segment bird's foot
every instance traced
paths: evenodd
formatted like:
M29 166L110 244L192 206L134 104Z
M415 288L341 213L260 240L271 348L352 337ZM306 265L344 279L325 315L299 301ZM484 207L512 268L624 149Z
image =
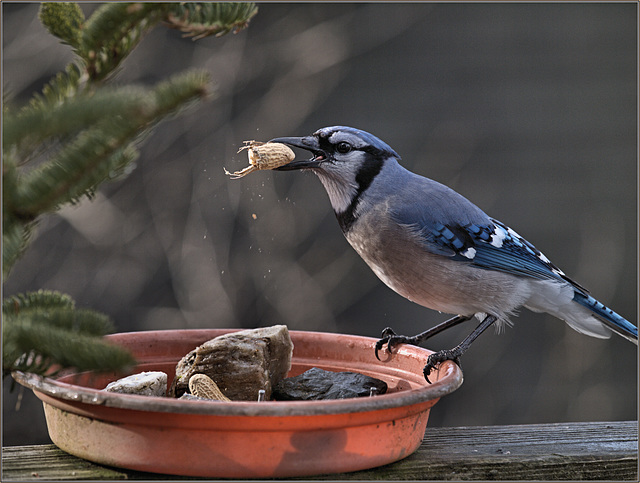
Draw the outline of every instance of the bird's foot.
M427 363L423 369L423 373L426 381L431 384L428 376L431 374L432 370L436 369L437 365L445 361L450 360L454 362L460 367L460 357L464 351L460 350L458 346L456 348L448 350L442 350L434 353L429 356L427 360Z
M397 335L390 327L386 327L382 332L380 341L379 339L375 346L375 355L378 360L380 360L378 353L383 348L386 343L387 346L387 350L391 355L395 347L401 344L407 344L418 345L419 341L416 336L412 337L399 335Z

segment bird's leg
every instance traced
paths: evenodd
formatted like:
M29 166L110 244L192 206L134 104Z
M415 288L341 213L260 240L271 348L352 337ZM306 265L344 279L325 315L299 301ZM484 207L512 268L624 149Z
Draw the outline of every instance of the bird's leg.
M415 336L410 337L408 336L398 335L389 327L385 328L382 333L381 338L376 344L375 349L375 355L378 360L380 360L378 353L386 343L388 352L391 353L394 347L400 344L405 344L418 345L429 338L445 330L468 320L473 316L468 316L458 315L423 332Z
M428 376L431 372L438 364L447 360L451 360L460 366L459 357L469 348L471 344L476 338L496 321L498 318L492 315L487 315L482 322L478 325L474 331L470 334L457 346L449 350L442 350L434 353L429 356L423 371L426 381L430 383Z

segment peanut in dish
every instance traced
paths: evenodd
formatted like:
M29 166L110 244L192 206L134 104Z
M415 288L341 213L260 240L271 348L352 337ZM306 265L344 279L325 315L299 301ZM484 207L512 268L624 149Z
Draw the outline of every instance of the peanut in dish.
M194 374L189 380L188 386L192 395L202 398L223 401L231 401L220 390L216 383L210 378L206 374Z

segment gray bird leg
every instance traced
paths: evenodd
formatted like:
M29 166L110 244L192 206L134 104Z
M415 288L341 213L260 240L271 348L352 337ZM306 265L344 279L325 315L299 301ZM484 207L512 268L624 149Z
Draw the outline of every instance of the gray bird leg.
M431 328L415 336L410 337L402 335L398 335L389 327L385 328L381 335L381 339L376 343L375 350L375 355L378 360L380 360L378 353L386 343L388 352L392 353L394 347L400 344L405 344L418 345L429 338L447 329L455 326L463 322L470 320L472 316L458 315Z
M471 344L476 338L496 321L498 318L492 315L488 315L476 328L472 333L468 336L457 346L452 349L439 351L432 354L429 357L423 371L426 381L431 383L428 376L431 372L438 364L447 360L453 360L459 367L460 365L459 357L469 348Z

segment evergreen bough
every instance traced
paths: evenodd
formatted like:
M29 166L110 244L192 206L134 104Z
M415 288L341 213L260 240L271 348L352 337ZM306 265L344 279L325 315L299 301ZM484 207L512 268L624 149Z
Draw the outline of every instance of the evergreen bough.
M189 71L175 75L151 88L132 86L110 86L108 80L148 31L159 23L180 30L187 36L197 39L212 35L218 36L243 29L258 11L254 3L108 3L98 7L88 19L76 2L42 3L39 13L40 20L50 33L73 49L76 57L21 109L13 109L3 98L3 226L2 243L3 282L32 239L37 223L43 214L51 213L70 203L78 203L84 196L91 198L101 183L119 178L129 173L139 155L138 146L154 126L164 119L211 94L207 72ZM7 297L2 304L3 376L15 370L50 375L64 368L74 368L78 370L120 371L135 363L130 353L103 340L102 336L114 330L108 316L89 309L77 309L71 297L57 292L41 290Z

